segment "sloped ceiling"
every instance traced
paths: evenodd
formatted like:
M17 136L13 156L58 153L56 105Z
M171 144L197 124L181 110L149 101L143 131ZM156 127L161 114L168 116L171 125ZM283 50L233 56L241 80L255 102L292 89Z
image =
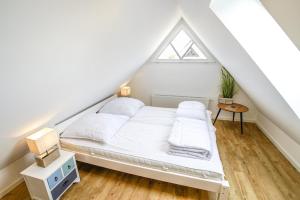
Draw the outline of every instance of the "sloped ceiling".
M230 33L209 8L210 0L191 0L187 1L183 0L178 0L182 12L187 21L212 53L219 61L222 64L227 68L237 81L242 88L254 102L258 109L291 137L300 144L300 120L273 86L264 75L259 68L253 61Z
M47 0L43 1L35 0L26 1L20 0L1 0L0 5L0 88L1 93L0 104L0 118L1 122L0 131L0 169L25 154L28 151L23 139L28 133L39 127L52 124L103 98L116 91L121 84L127 81L130 76L145 62L179 19L178 5L172 0L87 0Z
M31 131L45 125L50 125L103 98L117 90L120 85L128 80L136 71L152 54L176 23L182 14L210 51L232 74L242 88L252 99L258 108L269 118L299 143L300 141L300 121L244 50L226 29L209 8L209 0L86 0L47 0L43 1L1 0L0 5L0 87L1 94L0 103L0 118L1 122L0 131L0 169L26 153L27 149L23 139Z
M300 18L300 1L298 0L261 0L261 1L264 6L285 32L294 43L297 47L299 51L300 49Z

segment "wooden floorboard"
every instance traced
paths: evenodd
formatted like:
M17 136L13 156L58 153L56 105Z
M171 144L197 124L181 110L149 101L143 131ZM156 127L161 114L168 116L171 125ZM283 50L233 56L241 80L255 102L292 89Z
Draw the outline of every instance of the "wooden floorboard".
M231 185L229 199L236 200L254 200L258 199L269 200L300 200L300 174L286 159L253 123L244 123L244 134L241 136L238 122L222 121L218 121L215 125L217 129L217 142L226 177ZM61 199L67 200L102 199L117 199L128 200L126 199L139 200L147 199L156 200L181 200L185 199L196 200L208 200L208 193L204 191L163 182L135 176L103 168L82 163L78 163L81 178L81 182L73 186L65 193ZM25 183L23 182L3 198L3 200L15 200L30 199Z

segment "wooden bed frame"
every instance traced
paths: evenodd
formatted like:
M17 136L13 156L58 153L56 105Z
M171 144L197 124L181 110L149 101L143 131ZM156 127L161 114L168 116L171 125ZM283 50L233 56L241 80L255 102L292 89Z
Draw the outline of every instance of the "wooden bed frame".
M152 168L148 167L141 166L129 163L115 160L102 157L99 155L84 153L67 149L63 149L65 150L74 152L76 155L76 160L86 163L127 173L148 178L176 184L195 188L204 190L209 191L210 199L225 200L228 198L229 190L229 185L228 181L224 180L220 181L196 177L178 173L165 171ZM106 102L110 101L116 97L116 95L113 95L83 110L55 125L55 130L60 134L64 131L67 126L76 120L85 115L89 113L97 112Z

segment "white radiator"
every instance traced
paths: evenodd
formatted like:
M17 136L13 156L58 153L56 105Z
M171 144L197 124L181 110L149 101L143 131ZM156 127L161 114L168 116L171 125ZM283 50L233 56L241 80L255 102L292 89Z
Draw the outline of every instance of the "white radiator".
M177 108L179 103L183 101L199 101L206 105L207 108L209 104L209 98L205 97L196 97L186 96L174 95L156 94L152 94L151 103L152 106L160 107L164 107Z

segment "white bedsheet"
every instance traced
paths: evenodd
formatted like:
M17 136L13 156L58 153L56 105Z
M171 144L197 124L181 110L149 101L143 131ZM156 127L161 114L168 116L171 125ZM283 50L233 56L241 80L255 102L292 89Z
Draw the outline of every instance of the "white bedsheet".
M224 174L215 141L212 146L214 152L212 157L209 161L184 157L169 155L168 152L169 145L167 141L175 116L176 109L172 109L152 107L144 107L130 120L123 126L113 138L109 144L101 144L89 140L75 139L71 139L61 138L61 147L91 154L96 154L103 157L130 163L138 165L145 166L162 170L185 174L205 178L219 180L223 180Z
M172 126L175 120L176 114L176 109L172 108L165 108L157 107L145 106L139 110L136 114L136 115L131 118L131 121L139 122L141 123L165 125L166 126Z

